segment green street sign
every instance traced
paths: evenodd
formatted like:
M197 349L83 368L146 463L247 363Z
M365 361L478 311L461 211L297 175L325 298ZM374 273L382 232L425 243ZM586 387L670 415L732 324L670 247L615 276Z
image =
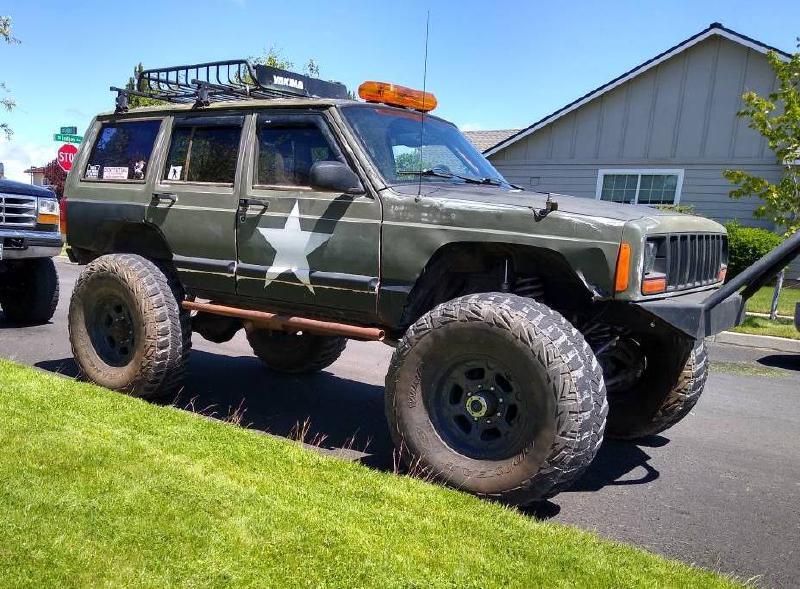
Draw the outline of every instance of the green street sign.
M57 133L59 134L54 134L54 141L58 142L71 143L81 143L83 139L83 136L72 134Z
M61 127L60 129L60 133L62 134L75 135L77 134L77 127L75 126L65 126L67 127Z

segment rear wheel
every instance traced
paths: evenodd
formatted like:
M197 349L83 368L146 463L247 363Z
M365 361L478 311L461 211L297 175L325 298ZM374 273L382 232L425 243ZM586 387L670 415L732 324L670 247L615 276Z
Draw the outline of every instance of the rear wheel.
M48 322L54 315L59 299L59 288L58 277L54 262L51 258L38 258L16 263L3 274L3 283L0 287L0 304L7 319L15 323L28 324L40 324Z
M572 484L591 462L601 442L606 412L603 376L591 350L580 334L560 314L533 300L507 294L491 293L466 296L443 304L424 315L408 329L393 355L386 381L386 410L392 436L403 461L423 472L464 490L518 504L548 498Z
M303 332L297 333L289 333L281 331L265 329L247 329L247 338L256 356L269 368L278 372L291 373L310 373L322 370L336 361L344 350L347 342L346 338L335 336L322 336Z
M173 391L180 384L191 345L191 331L188 313L180 308L181 286L169 271L162 270L154 263L140 256L131 254L118 254L99 257L85 268L75 286L69 308L69 333L74 356L82 375L92 382L140 397L153 397Z

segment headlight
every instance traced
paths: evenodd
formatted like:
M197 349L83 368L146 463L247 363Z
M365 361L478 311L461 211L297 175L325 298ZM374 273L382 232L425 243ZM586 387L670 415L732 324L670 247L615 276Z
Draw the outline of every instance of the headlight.
M645 243L644 254L644 263L643 272L645 276L654 270L657 252L657 245L654 241L649 241Z
M58 224L60 215L59 204L56 199L46 198L38 198L38 209L37 222L40 224Z

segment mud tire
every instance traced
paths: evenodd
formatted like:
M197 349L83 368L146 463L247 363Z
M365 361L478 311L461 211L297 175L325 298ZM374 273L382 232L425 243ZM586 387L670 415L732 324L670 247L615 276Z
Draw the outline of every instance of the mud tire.
M302 374L318 372L333 364L340 356L346 347L347 339L343 337L314 335L309 333L295 334L266 329L247 329L247 338L255 355L270 369L279 372L293 374Z
M68 322L70 339L74 357L83 379L142 398L155 398L174 393L180 387L191 347L191 331L189 314L179 306L184 293L175 273L168 267L134 254L112 254L97 258L84 269L75 285L70 303ZM115 301L127 312L133 335L127 357L117 362L109 362L107 352L97 334L98 314L105 301L103 297Z
M644 379L642 384L633 392L632 397L643 397L650 391L655 391L655 396L639 401L625 399L617 400L612 395L607 430L608 437L618 439L636 439L660 433L670 428L687 416L701 397L708 375L708 361L707 350L704 340L699 340L689 351L675 343L669 349L673 350L659 367L656 374Z
M386 379L386 412L391 434L401 459L418 473L470 492L518 505L548 498L569 487L588 467L602 442L607 410L603 375L591 349L578 331L557 312L534 300L502 293L467 295L442 304L421 317L409 327L394 353ZM438 370L460 356L488 354L493 361L507 362L522 393L538 409L526 445L511 456L492 459L477 458L449 445L434 425L436 410L429 405L436 394Z
M13 323L27 325L45 324L54 316L59 299L59 286L58 277L54 262L51 258L37 258L24 261L7 270L3 276L4 285L0 289L0 304L7 319Z

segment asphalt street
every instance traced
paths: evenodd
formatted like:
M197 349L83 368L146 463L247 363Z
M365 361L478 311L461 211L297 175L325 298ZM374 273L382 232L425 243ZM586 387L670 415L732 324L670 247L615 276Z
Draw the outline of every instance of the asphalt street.
M585 528L606 537L639 545L658 553L746 579L764 587L800 587L800 356L711 344L712 371L704 395L692 414L671 430L637 443L606 442L587 474L570 490L530 511L531 516ZM233 341L218 346L195 335L186 386L175 405L223 418L244 409L243 425L280 436L294 436L299 426L308 430L304 438L349 459L356 459L373 468L391 469L393 452L383 412L383 380L392 349L379 343L350 342L344 355L326 372L303 378L277 376L264 370L240 333ZM66 326L67 303L80 268L58 259L62 297L52 324L23 328L10 326L0 312L0 356L55 372L75 375Z

